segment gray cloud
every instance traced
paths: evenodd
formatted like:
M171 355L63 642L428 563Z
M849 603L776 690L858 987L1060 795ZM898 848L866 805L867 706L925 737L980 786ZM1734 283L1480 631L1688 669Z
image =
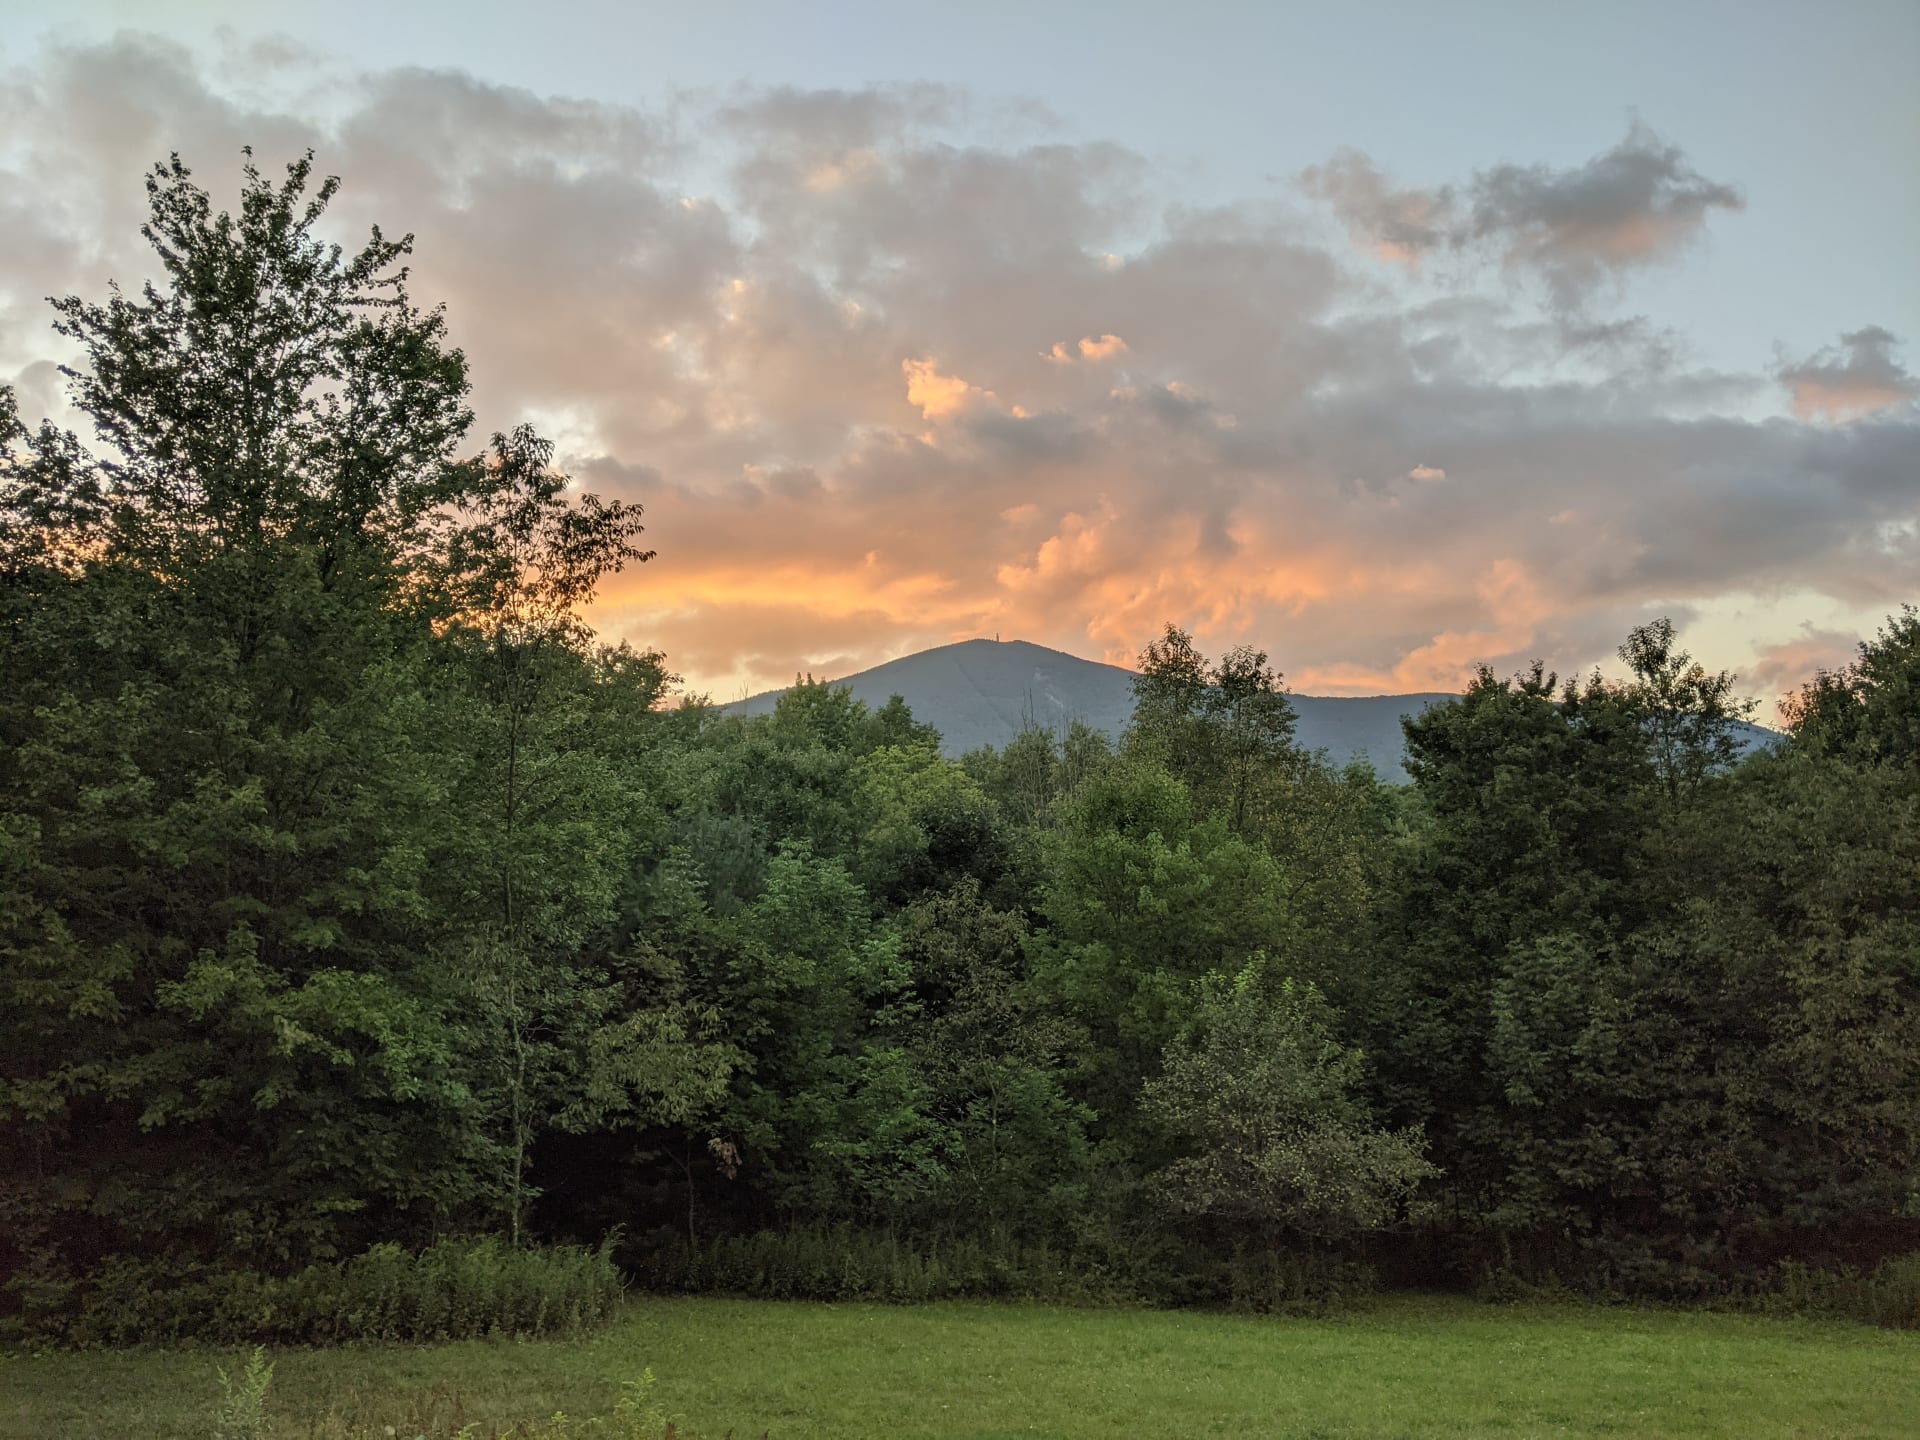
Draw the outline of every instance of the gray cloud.
M1893 357L1897 337L1879 326L1870 326L1842 335L1837 346L1829 347L1795 364L1782 364L1775 373L1791 395L1796 413L1806 417L1819 416L1834 421L1845 421L1911 402L1920 394L1920 382Z
M1745 201L1735 187L1706 179L1688 164L1682 151L1637 122L1619 146L1574 169L1557 171L1545 166L1503 165L1477 175L1471 193L1471 234L1500 246L1509 265L1536 270L1544 276L1557 301L1570 307L1606 278L1626 270L1671 258L1701 233L1712 210L1742 210Z
M1451 189L1394 189L1364 153L1346 148L1322 166L1311 167L1299 177L1305 192L1327 202L1355 240L1372 248L1380 258L1416 267L1432 252L1453 241L1455 196Z
M294 55L243 92L181 50L128 39L49 53L0 85L0 114L17 118L0 187L0 378L62 357L36 297L139 279L140 173L172 147L230 189L243 142L270 164L309 145L347 181L333 217L344 239L370 222L417 235L417 294L447 304L455 339L471 355L483 428L531 417L555 435L586 483L645 502L658 560L608 585L595 617L608 632L665 648L678 669L723 697L966 635L997 632L1125 659L1172 618L1214 643L1261 642L1309 689L1444 688L1475 662L1598 661L1650 607L1682 608L1734 592L1812 592L1867 606L1897 600L1920 564L1919 419L1897 405L1840 426L1743 417L1776 376L1690 373L1675 336L1594 311L1609 278L1678 253L1733 196L1642 130L1584 167L1487 170L1457 191L1396 191L1359 156L1340 157L1309 182L1360 237L1418 258L1479 253L1543 279L1545 308L1450 263L1447 298L1409 306L1366 281L1298 219L1256 204L1180 211L1153 163L1112 144L1063 142L1048 117L974 115L965 96L938 89L742 93L654 112L543 96L441 70L342 75ZM1890 343L1865 330L1777 378L1832 389L1888 378ZM63 122L110 100L114 125Z
M1305 192L1326 201L1354 238L1381 258L1416 267L1434 253L1477 248L1493 254L1510 272L1540 277L1558 310L1577 311L1605 284L1635 269L1673 259L1701 234L1713 210L1739 211L1745 204L1738 188L1700 176L1680 150L1637 121L1617 146L1573 168L1504 164L1477 173L1465 187L1394 188L1365 155L1349 150L1300 176Z

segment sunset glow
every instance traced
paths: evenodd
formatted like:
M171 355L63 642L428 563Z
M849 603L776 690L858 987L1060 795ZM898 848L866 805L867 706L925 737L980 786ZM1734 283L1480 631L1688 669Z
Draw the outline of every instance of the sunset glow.
M1788 200L1763 173L1736 174L1661 116L1594 118L1580 146L1528 155L1521 137L1446 162L1361 150L1337 135L1248 190L1192 200L1181 161L1018 104L943 86L752 86L671 101L637 93L566 99L487 76L289 49L242 88L243 54L125 35L49 44L0 83L11 132L4 160L45 202L0 213L0 371L28 413L68 421L42 296L139 282L139 168L175 148L221 191L245 142L270 165L310 144L343 181L338 219L415 233L414 291L447 309L472 368L479 434L532 417L583 488L644 503L657 559L606 584L591 613L607 637L663 649L691 688L723 696L851 670L950 640L1000 633L1124 664L1169 620L1210 644L1259 643L1303 691L1336 694L1459 688L1477 664L1604 663L1627 628L1657 612L1703 626L1701 651L1771 699L1920 588L1920 396L1902 336L1915 311L1821 313L1820 330L1707 363L1661 310ZM1726 596L1818 596L1818 634L1760 608L1736 623ZM110 98L119 108L111 128L69 125Z

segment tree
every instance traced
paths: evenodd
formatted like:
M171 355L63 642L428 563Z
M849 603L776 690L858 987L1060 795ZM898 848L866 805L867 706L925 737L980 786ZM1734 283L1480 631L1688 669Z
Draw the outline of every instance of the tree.
M1560 1060L1586 1020L1570 1011L1589 1001L1604 1005L1618 987L1619 939L1641 923L1647 901L1639 883L1659 780L1643 711L1630 695L1597 679L1564 685L1539 664L1507 681L1483 667L1460 700L1406 719L1407 767L1431 820L1418 845L1406 850L1379 924L1368 981L1356 991L1355 1017L1377 1062L1378 1092L1389 1117L1426 1126L1455 1208L1479 1221L1560 1223L1556 1183L1541 1183L1542 1145L1579 1133L1585 1114L1564 1089L1526 1085L1539 1066L1569 1073Z
M1070 1097L1064 1063L1085 1041L1084 1032L1048 1007L1028 978L1024 949L1030 931L1022 916L987 905L977 883L968 878L944 892L917 900L900 914L901 954L911 973L913 1005L897 1012L896 1033L924 1079L931 1111L946 1129L947 1182L930 1207L939 1219L964 1233L985 1226L1044 1236L1060 1230L1087 1206L1090 1155L1086 1132L1095 1115Z
M510 945L536 943L561 920L553 913L535 914L538 882L575 870L555 864L553 819L606 832L617 828L622 816L585 814L619 784L586 728L585 688L594 680L585 662L588 634L579 614L605 576L653 556L636 542L643 529L639 505L568 493L569 479L552 466L553 447L525 426L494 438L488 454L462 465L465 480L458 509L444 521L441 554L433 574L452 616L449 637L470 655L480 705L469 740L477 762L468 790L493 797L476 826L490 838L486 867L495 879L495 922ZM641 709L649 708L670 680L658 655L652 657ZM609 873L623 869L619 858L610 856Z
M1674 648L1675 632L1671 620L1662 618L1634 628L1617 653L1629 666L1635 679L1627 691L1642 710L1653 764L1671 802L1696 789L1706 777L1732 765L1742 752L1739 727L1754 710L1756 702L1734 695L1735 676L1726 671L1710 674L1686 652Z
M890 908L932 890L947 888L964 877L990 884L999 878L1008 861L1000 816L981 787L958 766L943 760L932 747L888 745L868 752L856 764L859 787L857 806L863 829L859 851L860 875L868 892Z
M1169 623L1162 640L1150 643L1140 658L1140 671L1135 681L1135 711L1128 742L1163 763L1186 782L1206 814L1221 814L1235 833L1247 830L1258 787L1291 755L1296 716L1264 651L1241 645L1230 651L1214 667L1193 647L1192 636Z
M1797 750L1749 761L1659 836L1659 876L1671 893L1670 919L1632 937L1634 977L1641 1004L1627 1040L1651 1107L1627 1130L1622 1166L1637 1175L1641 1207L1622 1228L1674 1256L1724 1272L1741 1261L1810 1244L1816 1256L1854 1225L1910 1207L1920 1159L1920 978L1920 791L1910 771Z
M1376 1124L1360 1092L1362 1057L1335 1042L1331 1009L1313 986L1267 979L1264 958L1257 956L1234 977L1209 976L1191 1026L1168 1045L1162 1074L1146 1082L1143 1109L1188 1151L1160 1173L1161 1192L1175 1210L1245 1224L1270 1241L1284 1234L1329 1238L1386 1224L1420 1181L1436 1172L1423 1158L1417 1130L1387 1131Z
M6 557L0 781L9 881L0 1097L9 1164L8 1209L57 1266L116 1250L283 1265L378 1230L397 1235L458 1216L473 1194L476 1154L469 1104L433 996L422 992L405 959L437 936L429 895L448 765L421 668L434 617L416 602L410 577L434 542L428 517L460 494L447 462L467 424L465 360L445 345L443 317L414 308L404 286L407 243L374 235L351 255L316 238L336 181L313 182L310 157L273 183L247 162L238 213L218 215L177 157L150 175L148 236L162 273L138 295L56 302L57 326L84 354L69 374L71 403L92 422L97 449L50 428L11 433L0 462L0 550Z
M1220 818L1196 823L1187 787L1166 771L1135 756L1083 785L1056 829L1041 838L1039 913L1046 923L1031 944L1037 982L1091 1039L1077 1065L1076 1095L1100 1114L1102 1135L1125 1134L1132 1122L1142 1079L1157 1069L1162 1048L1189 1018L1194 980L1216 969L1237 969L1261 949L1301 960L1298 929L1285 901L1285 874L1266 851L1229 832Z
M424 578L447 616L440 629L448 725L462 759L462 779L449 806L458 857L443 904L467 922L458 962L441 973L480 1025L471 1054L498 1157L496 1202L513 1244L520 1244L535 1191L527 1176L536 1144L579 1106L595 1041L628 1007L644 1015L657 996L625 994L584 961L583 949L611 925L647 803L639 787L635 758L647 747L646 718L672 681L661 656L623 648L595 653L580 613L604 577L645 559L639 505L570 492L570 480L554 467L552 445L524 426L493 437L487 454L462 462L459 502L437 518L438 547ZM680 1022L655 1014L653 1022L683 1031Z
M1803 749L1871 764L1920 765L1920 610L1910 603L1886 621L1873 640L1860 643L1855 661L1835 671L1824 670L1783 703L1785 718L1795 744Z

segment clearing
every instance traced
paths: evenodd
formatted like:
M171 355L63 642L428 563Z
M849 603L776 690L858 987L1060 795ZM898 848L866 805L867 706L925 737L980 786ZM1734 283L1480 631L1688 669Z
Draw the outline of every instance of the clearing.
M279 1352L269 1405L274 1437L447 1436L461 1421L479 1421L481 1436L563 1410L576 1417L610 1412L622 1381L655 1371L655 1395L689 1440L771 1433L775 1440L903 1440L907 1437L1530 1437L1535 1436L1920 1437L1920 1336L1797 1319L1566 1306L1493 1307L1456 1299L1393 1298L1327 1320L1258 1319L1209 1314L946 1303L913 1308L637 1297L613 1327L585 1341ZM224 1351L178 1350L0 1358L0 1436L15 1440L108 1436L137 1440L200 1440L210 1433Z

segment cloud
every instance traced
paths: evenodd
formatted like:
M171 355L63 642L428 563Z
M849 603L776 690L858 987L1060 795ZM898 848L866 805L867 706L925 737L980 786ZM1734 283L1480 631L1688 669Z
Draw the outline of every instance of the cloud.
M1683 152L1637 121L1624 141L1611 150L1573 169L1503 165L1477 175L1471 191L1471 233L1500 245L1509 266L1538 270L1560 304L1573 305L1607 277L1674 257L1701 233L1712 210L1743 210L1744 198L1735 187L1704 178L1687 161Z
M1829 347L1796 364L1782 365L1776 374L1789 391L1796 415L1842 422L1912 402L1920 393L1920 382L1892 357L1897 338L1882 327L1871 326L1841 335L1838 346Z
M1056 364L1072 364L1077 358L1092 362L1102 362L1127 353L1130 348L1122 337L1109 333L1084 337L1072 346L1064 342L1055 342L1048 351L1041 352L1042 358Z
M908 359L901 362L901 369L905 377L908 402L920 409L923 417L929 420L942 419L959 413L978 401L990 398L990 392L985 392L956 376L942 374L932 359Z
M1748 668L1743 677L1758 696L1778 700L1796 692L1819 672L1839 670L1857 658L1860 640L1859 634L1829 629L1817 629L1808 625L1792 638L1760 646L1758 660Z
M1694 375L1668 334L1600 311L1607 279L1680 254L1731 195L1643 132L1582 167L1500 167L1452 189L1400 190L1351 157L1314 182L1360 235L1426 262L1418 303L1384 289L1304 221L1260 202L1193 210L1170 203L1178 179L1117 145L1060 143L1057 130L937 87L753 92L652 110L548 97L445 70L341 73L293 55L237 88L201 56L130 36L104 46L49 48L0 80L7 134L0 202L0 377L29 375L22 404L51 403L48 363L69 359L36 297L141 280L141 171L175 147L227 198L246 142L270 165L311 145L346 184L328 222L349 242L370 223L416 234L414 292L447 312L473 370L481 431L533 416L556 432L582 485L644 502L655 561L609 580L591 617L608 635L660 646L694 687L722 697L865 666L921 646L996 632L1124 662L1171 619L1215 645L1260 642L1307 689L1451 689L1481 660L1512 668L1540 654L1567 668L1605 659L1633 622L1715 596L1794 588L1860 608L1897 604L1920 569L1920 417L1895 403L1829 426L1830 406L1754 418L1777 384L1910 385L1873 336L1777 373ZM1538 277L1538 287L1505 286L1502 268Z
M1384 261L1417 269L1428 254L1450 240L1450 216L1455 200L1451 190L1393 189L1367 156L1348 148L1337 153L1327 164L1306 169L1299 178L1307 193L1327 202L1355 241Z
M1436 251L1476 248L1492 253L1509 272L1540 277L1558 310L1577 311L1605 283L1635 269L1675 259L1702 233L1713 210L1743 210L1745 201L1736 187L1701 176L1680 150L1637 121L1619 145L1575 167L1505 164L1478 172L1464 187L1394 188L1362 153L1348 150L1300 175L1303 190L1327 203L1357 243L1383 260L1415 268Z

